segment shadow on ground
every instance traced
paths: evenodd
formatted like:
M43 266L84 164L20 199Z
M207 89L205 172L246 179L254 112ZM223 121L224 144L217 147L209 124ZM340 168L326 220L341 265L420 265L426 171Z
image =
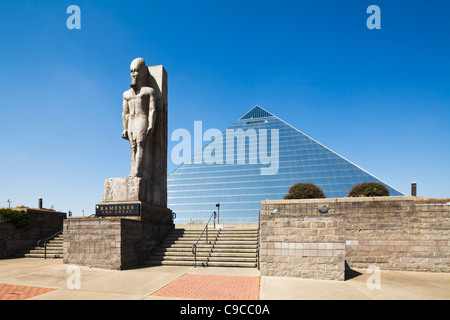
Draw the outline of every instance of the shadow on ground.
M350 268L346 261L345 262L345 280L349 280L357 277L361 275L363 274Z

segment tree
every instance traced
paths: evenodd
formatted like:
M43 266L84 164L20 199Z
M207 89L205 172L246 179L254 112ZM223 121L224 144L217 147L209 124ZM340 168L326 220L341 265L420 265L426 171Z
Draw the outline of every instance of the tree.
M307 199L322 198L326 198L326 197L322 189L312 183L298 183L290 187L289 192L288 194L284 196L284 199Z
M389 190L382 184L381 183L373 182L366 182L354 186L350 191L348 195L348 197L368 197L385 196L389 196L390 194Z

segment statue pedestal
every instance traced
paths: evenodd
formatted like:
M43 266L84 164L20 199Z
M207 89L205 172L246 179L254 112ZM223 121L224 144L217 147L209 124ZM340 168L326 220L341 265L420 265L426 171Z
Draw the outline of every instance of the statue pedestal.
M64 263L103 269L120 270L129 269L144 263L150 256L153 251L173 228L173 223L170 210L159 207L148 206L140 204L150 219L144 220L121 217L109 217L88 218L84 217L64 219Z
M124 178L111 178L105 180L102 202L104 203L113 202L127 202L140 201L157 206L165 206L161 199L161 192L159 184L153 184L139 177L126 177Z
M172 210L164 207L151 204L139 199L144 199L146 185L144 180L137 178L121 178L117 179L108 179L105 183L104 201L96 205L96 218L73 218L64 220L64 263L107 269L121 270L131 268L143 263L150 257L151 253L174 227Z

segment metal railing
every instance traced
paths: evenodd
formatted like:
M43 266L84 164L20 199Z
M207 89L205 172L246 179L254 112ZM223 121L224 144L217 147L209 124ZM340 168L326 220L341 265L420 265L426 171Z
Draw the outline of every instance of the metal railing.
M44 245L44 259L46 259L47 250L47 246L46 246L48 241L60 234L63 233L63 229L61 229L61 230L50 236L44 239L39 240L37 243L38 246Z
M260 269L260 247L261 245L260 240L261 236L260 232L261 228L261 212L259 209L258 224L258 234L257 251L257 267L259 271Z
M2 243L3 248L4 252L3 251L3 256L7 256L7 242L12 239L16 237L20 236L24 233L34 228L39 227L44 223L50 220L55 218L56 217L54 216L49 216L49 217L34 224L30 224L20 231L14 234L4 238L0 240ZM59 218L63 216L61 213L59 213L55 216Z
M137 243L136 242L135 248L136 252L140 252L140 248L147 239L155 232L166 222L168 218L172 217L172 221L176 219L176 213L172 212L166 216L159 224L152 229ZM141 263L142 262L140 253L139 255L138 253L139 259L139 263Z
M194 244L192 248L192 252L194 255L194 268L196 267L197 253L197 245L199 242L202 236L206 229L206 244L208 244L208 226L212 218L214 217L214 227L215 229L216 225L215 221L217 213L214 211L206 224L197 240Z

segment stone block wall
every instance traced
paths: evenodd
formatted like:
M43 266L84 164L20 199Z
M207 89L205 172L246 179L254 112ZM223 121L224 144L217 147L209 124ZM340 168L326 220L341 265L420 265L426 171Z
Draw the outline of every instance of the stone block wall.
M64 263L93 267L111 269L121 269L121 218L115 218L93 219L91 218L72 218L66 220L64 224Z
M169 231L173 229L173 223L172 219L168 219L157 231L151 232L158 224L152 222L132 219L109 217L103 218L76 218L66 219L64 223L64 263L107 269L121 270L136 266L143 262ZM140 247L137 243L141 243Z
M344 280L345 272L345 226L342 217L331 214L317 215L317 203L310 201L306 203L294 200L282 201L263 201L261 213L260 256L260 268L262 276L282 276L334 280ZM275 208L279 213L273 214Z
M0 258L13 256L13 255L31 247L36 246L38 241L46 238L63 229L63 222L66 217L66 213L43 209L21 208L16 210L23 210L28 212L30 218L30 222L24 229L16 229L13 224L9 223L0 222Z
M345 262L352 268L366 268L373 265L385 270L441 272L450 272L450 199L438 200L425 199L418 197L378 197L376 198L353 198L263 201L261 207L261 247L260 251L261 275L270 276L286 276L319 279L345 280ZM330 210L328 214L320 214L318 209L326 205ZM276 208L279 213L274 214Z
M410 197L405 197L398 199L378 199L336 203L336 210L345 212L347 237L346 244L346 260L350 267L366 268L370 265L375 265L381 269L390 270L435 272L450 272L450 199L442 200L421 199Z

